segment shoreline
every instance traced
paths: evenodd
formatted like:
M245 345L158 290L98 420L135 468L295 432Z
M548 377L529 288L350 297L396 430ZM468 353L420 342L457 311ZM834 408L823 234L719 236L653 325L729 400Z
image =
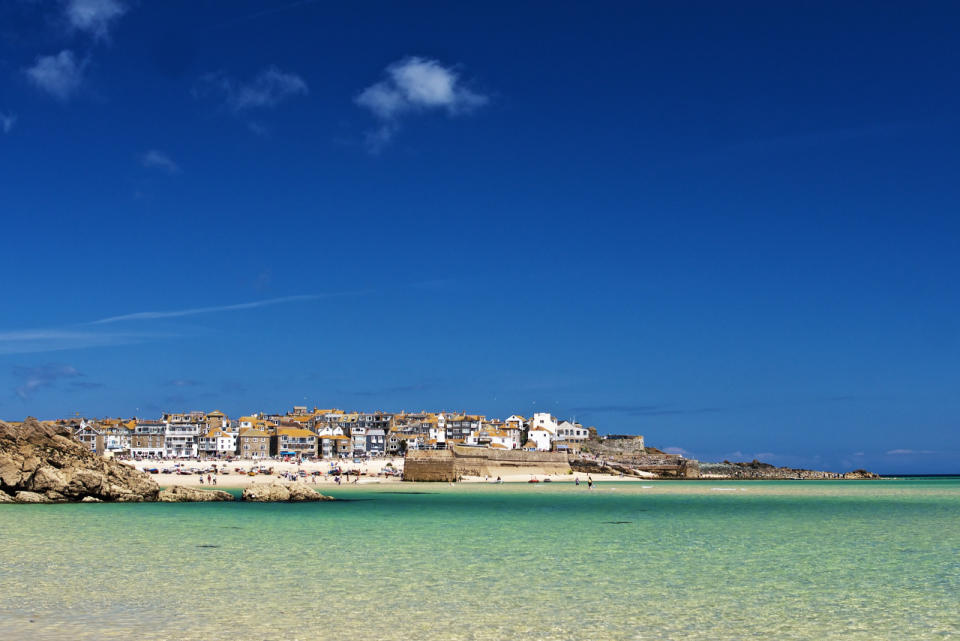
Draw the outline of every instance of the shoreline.
M398 476L386 476L381 474L389 464L396 470L402 470L403 458L395 457L357 463L342 461L339 466L344 474L342 483L336 483L334 476L325 474L332 468L330 460L305 462L299 465L295 463L269 460L265 462L243 460L227 462L215 461L182 461L181 466L187 469L208 467L215 464L220 470L223 465L227 471L209 476L217 482L211 485L206 482L207 474L202 475L168 473L148 474L162 487L181 486L200 489L242 489L257 485L264 485L289 481L282 474L304 471L308 476L295 479L319 489L335 487L411 483ZM648 482L657 479L605 474L575 472L570 474L509 474L500 476L504 483L529 483L533 478L542 483L548 478L550 483L574 483L578 477L582 484L587 482L588 476L596 482ZM177 462L144 460L140 461L118 461L141 471L152 468L170 468ZM237 468L247 470L262 466L274 469L274 474L257 474L253 476L237 472ZM470 484L492 484L495 479L470 476L464 476L459 483ZM310 474L316 471L324 473L315 477ZM353 472L361 472L358 477Z

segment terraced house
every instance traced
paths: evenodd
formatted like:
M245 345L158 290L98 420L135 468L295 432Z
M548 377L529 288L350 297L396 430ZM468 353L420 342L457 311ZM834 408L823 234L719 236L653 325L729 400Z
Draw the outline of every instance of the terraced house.
M135 427L131 439L130 454L135 457L148 458L162 458L165 453L165 424L160 422L152 421L150 422L138 422Z
M317 456L317 437L315 433L307 429L291 427L279 427L276 434L274 452L281 456L295 456L303 458Z
M271 434L265 431L251 428L241 430L238 436L238 453L242 458L259 459L268 458L270 455L270 448Z
M221 457L232 455L236 449L236 440L234 435L220 428L215 428L210 430L199 438L199 449L204 455Z

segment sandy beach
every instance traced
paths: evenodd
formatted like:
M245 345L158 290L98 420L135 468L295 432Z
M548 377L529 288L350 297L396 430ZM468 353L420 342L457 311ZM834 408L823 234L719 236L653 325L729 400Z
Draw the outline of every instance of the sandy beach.
M240 459L228 462L218 461L180 461L180 467L185 470L210 468L214 464L220 472L209 476L216 479L215 487L230 488L241 488L284 480L284 474L298 474L301 470L306 473L305 482L322 487L337 486L335 477L326 473L334 467L329 460L313 461L301 463L268 460L264 462ZM403 470L403 459L399 457L378 459L355 463L348 459L339 461L339 467L344 473L343 484L359 485L403 482L400 477L383 474L388 467L399 471ZM207 482L207 475L196 474L159 473L150 475L162 486L212 487ZM586 483L588 475L583 473L541 475L533 474L511 474L500 476L505 483L527 483L533 479L542 481L574 483L576 479ZM167 469L177 466L177 461L144 461L123 461L141 471L154 468ZM614 474L590 474L593 481L647 481L641 478L624 477ZM463 476L462 483L485 483L496 479L481 477ZM260 473L250 476L248 471L262 467L273 468L273 475ZM317 476L311 472L321 472Z

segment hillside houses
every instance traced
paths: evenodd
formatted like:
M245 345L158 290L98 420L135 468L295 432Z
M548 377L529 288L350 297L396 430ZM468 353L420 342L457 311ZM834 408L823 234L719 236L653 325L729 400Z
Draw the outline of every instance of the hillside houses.
M577 452L596 431L569 420L561 420L548 413L535 413L530 418L514 414L505 419L491 418L478 414L438 412L358 412L297 406L287 413L252 413L232 419L220 410L162 414L161 419L63 419L58 422L69 426L76 439L98 454L143 459L228 459L236 457L247 459L285 458L290 459L357 459L401 455L413 449L441 449L456 445L497 449Z

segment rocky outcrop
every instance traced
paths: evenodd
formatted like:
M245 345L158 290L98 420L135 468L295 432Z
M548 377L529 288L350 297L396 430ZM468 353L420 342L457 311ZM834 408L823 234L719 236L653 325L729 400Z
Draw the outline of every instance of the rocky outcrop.
M879 479L880 475L868 471L863 469L859 469L844 474L843 477L846 480L870 480Z
M235 501L234 496L228 492L220 490L208 490L184 487L182 486L172 486L159 492L157 499L160 502L204 502L227 501Z
M116 461L106 459L90 451L72 438L67 428L40 422L33 418L29 418L17 427L0 421L0 492L13 497L14 501L34 503L80 501L89 496L102 501L135 502L156 500L159 490L157 483L146 474Z
M736 462L724 461L720 463L700 463L701 478L716 479L773 480L841 480L876 479L880 476L864 470L859 470L845 474L819 470L811 470L799 468L779 467L755 459L749 462Z
M299 502L322 501L331 501L336 499L321 494L306 483L296 483L261 485L255 485L244 489L241 497L243 501L262 502Z

